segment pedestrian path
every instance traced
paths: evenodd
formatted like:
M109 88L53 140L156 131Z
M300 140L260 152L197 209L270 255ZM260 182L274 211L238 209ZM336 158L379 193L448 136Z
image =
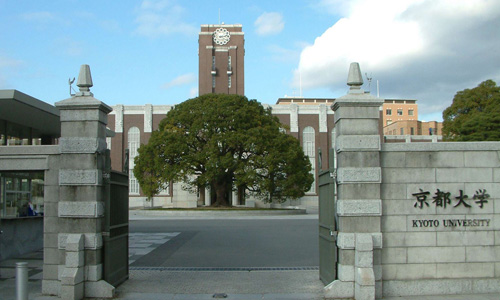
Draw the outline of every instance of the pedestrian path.
M146 255L158 247L162 245L170 240L180 234L179 232L168 232L164 233L129 233L129 266L142 256Z

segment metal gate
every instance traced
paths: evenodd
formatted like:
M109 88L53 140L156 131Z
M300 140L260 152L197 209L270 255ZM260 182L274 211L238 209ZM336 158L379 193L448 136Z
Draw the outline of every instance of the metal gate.
M103 247L104 251L103 264L103 276L104 280L116 287L128 279L129 275L128 257L129 253L128 248L128 235L129 229L128 222L129 218L128 181L128 174L114 171L110 171L109 190L109 195L106 200L105 215L105 221L103 239Z
M329 167L327 171L320 170L318 183L319 187L319 248L320 280L326 285L330 283L336 279L337 252L336 239L337 235L336 226L335 185L334 151L330 148L329 157Z

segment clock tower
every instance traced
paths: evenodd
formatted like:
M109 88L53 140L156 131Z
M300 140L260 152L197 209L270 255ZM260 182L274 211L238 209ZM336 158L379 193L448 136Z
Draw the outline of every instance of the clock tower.
M219 93L244 95L244 34L242 31L242 25L238 24L230 25L220 24L222 25L201 25L201 30L199 34L199 95L210 93Z

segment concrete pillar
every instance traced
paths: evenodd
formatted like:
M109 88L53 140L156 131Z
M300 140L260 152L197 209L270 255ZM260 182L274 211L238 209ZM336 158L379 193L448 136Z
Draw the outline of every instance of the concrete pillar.
M382 210L380 194L381 175L380 160L379 109L383 103L382 99L377 98L365 92L360 88L363 82L358 63L352 63L349 73L348 82L350 89L348 94L335 100L332 109L335 113L337 165L337 202L338 232L337 245L339 250L338 255L338 279L325 288L325 298L336 298L375 299L375 292L381 296L381 288L375 289L375 280L380 280L380 250L376 250L381 247L381 214Z
M58 189L57 215L45 223L45 231L53 234L51 238L57 237L58 248L45 253L44 264L47 258L52 262L59 264L58 270L59 274L58 280L62 277L62 282L53 280L46 282L46 288L42 288L43 292L52 294L56 293L64 298L79 299L86 297L112 297L114 293L114 287L102 280L102 234L104 222L104 202L107 196L105 191L104 182L108 176L106 166L106 129L108 113L112 110L109 106L94 98L89 88L93 86L89 65L82 65L77 85L81 89L74 97L58 102L54 105L60 110L61 128ZM67 266L72 247L69 243L76 236L81 236L83 240L83 249L82 254L85 259L76 271ZM82 282L77 282L70 277L81 273ZM72 284L80 286L77 291L67 288Z

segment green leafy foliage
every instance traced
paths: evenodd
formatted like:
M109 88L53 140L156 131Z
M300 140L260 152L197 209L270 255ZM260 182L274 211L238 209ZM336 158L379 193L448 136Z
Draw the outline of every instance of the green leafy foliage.
M445 139L451 141L500 141L500 89L493 80L486 80L478 85L476 88L459 91L454 97L452 105L443 112L443 134Z
M216 200L214 206L229 206L227 196L233 187L242 187L265 201L282 202L289 198L294 199L303 196L313 182L310 163L296 139L282 132L283 125L271 113L270 109L265 109L257 100L248 100L245 96L220 94L207 94L184 102L174 107L160 123L159 129L153 132L148 144L140 147L135 162L134 174L146 195L151 197L157 193L162 185L171 181L183 182L188 189L195 190L199 187L210 187L215 190Z

